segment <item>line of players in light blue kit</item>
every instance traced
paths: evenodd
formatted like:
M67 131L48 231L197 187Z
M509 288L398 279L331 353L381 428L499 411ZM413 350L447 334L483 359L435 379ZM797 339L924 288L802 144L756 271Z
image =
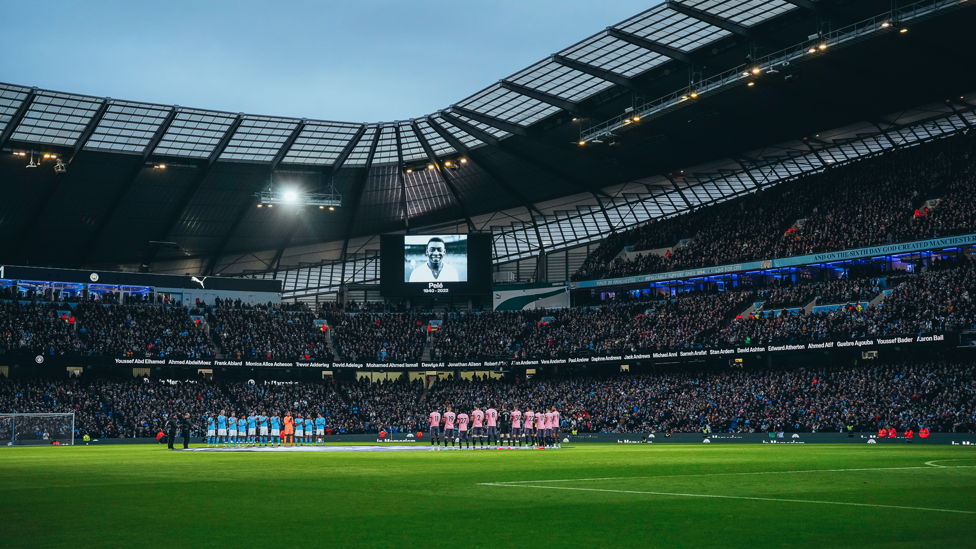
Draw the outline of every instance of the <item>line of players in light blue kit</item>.
M294 444L301 446L324 445L325 420L320 412L313 421L310 413L304 420L301 414L296 414L294 421L288 413L283 421L277 411L269 417L264 411L256 412L252 411L248 416L237 418L233 411L227 416L224 409L216 416L212 413L205 414L204 419L207 423L207 447L246 447L273 447L284 446L286 441L292 446L292 435L294 435Z

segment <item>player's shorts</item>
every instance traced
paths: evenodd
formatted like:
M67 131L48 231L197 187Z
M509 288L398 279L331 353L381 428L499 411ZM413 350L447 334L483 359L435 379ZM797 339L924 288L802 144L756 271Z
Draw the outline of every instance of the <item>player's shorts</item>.
M304 437L304 430L298 429L296 429L294 433L294 436L297 437Z
M552 429L545 429L544 432L543 436L548 437L552 436Z
M557 427L556 427L551 430L552 436L558 436L560 433L560 429Z
M487 435L488 437L497 438L497 427L495 426L488 426L487 429Z
M238 436L238 431L236 430L229 430L228 436L234 437Z
M507 435L511 434L512 429L510 425L511 424L505 423L504 422L500 424L499 429L500 433L503 434Z
M513 427L512 429L512 433L510 433L514 436L521 436L522 434L522 428L520 427Z
M438 426L432 426L429 428L429 432L432 437L439 437L440 435L440 427Z
M218 436L227 436L227 430L225 429L218 429Z
M248 435L251 436L255 436L256 434L256 428L248 428Z
M444 436L446 439L450 439L454 438L455 429L444 429Z
M325 429L323 428L321 429L316 429L315 432L316 436L324 436L325 434Z
M271 436L275 437L279 437L280 435L280 429L272 429L271 432Z
M459 441L463 442L467 442L468 440L468 430L459 430L458 435Z
M260 433L260 436L267 436L268 434L268 428L264 426L263 426L259 428Z
M211 429L207 431L207 436L210 437L217 436L215 435L216 431L213 429Z
M484 428L482 427L473 427L471 432L472 436L483 436L483 432Z

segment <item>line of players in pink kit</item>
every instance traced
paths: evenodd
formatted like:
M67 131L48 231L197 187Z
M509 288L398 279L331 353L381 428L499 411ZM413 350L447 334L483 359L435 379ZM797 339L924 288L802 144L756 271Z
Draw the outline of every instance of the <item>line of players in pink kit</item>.
M430 413L430 433L432 450L451 449L512 449L516 447L526 449L547 449L562 448L559 438L560 428L560 414L554 407L535 412L530 409L523 413L516 408L510 411L504 406L501 413L490 407L483 412L477 405L470 415L464 413L456 414L449 405L443 414L436 410ZM442 436L444 444L440 446Z

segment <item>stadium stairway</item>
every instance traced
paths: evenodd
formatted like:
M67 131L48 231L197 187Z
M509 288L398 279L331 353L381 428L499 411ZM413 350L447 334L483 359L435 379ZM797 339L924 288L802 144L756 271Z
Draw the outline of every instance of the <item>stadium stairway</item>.
M433 341L435 337L436 332L429 332L428 338L423 351L421 359L424 362L431 362L431 349Z
M332 328L326 320L327 331L326 329L325 336L327 346L332 355L333 356L338 357L334 345L331 335L332 335Z
M742 317L747 317L751 314L755 314L762 310L764 302L762 301L756 301L747 306L740 314Z
M891 292L881 291L878 296L874 297L869 303L869 306L876 306L882 302L887 296Z

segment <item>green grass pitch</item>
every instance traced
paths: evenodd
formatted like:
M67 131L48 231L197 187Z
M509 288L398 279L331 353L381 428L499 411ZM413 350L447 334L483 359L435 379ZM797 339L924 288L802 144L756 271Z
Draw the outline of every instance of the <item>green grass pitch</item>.
M642 445L578 444L576 448L559 450L451 452L256 453L167 452L162 446L82 446L55 448L3 448L0 453L0 515L4 522L0 543L5 549L51 547L371 547L723 547L852 547L869 548L938 547L944 549L976 546L976 447L920 445Z

